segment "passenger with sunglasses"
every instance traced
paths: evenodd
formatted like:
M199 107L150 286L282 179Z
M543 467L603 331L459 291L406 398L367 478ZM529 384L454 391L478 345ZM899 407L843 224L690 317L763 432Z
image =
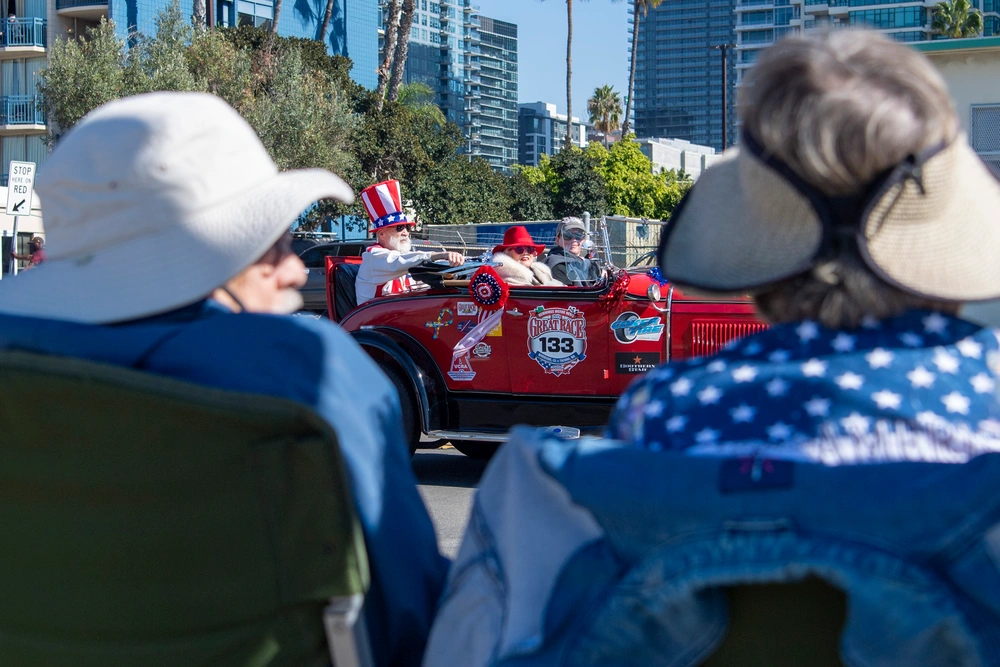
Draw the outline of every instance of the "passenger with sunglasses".
M540 285L561 286L565 284L554 279L550 270L546 265L535 260L545 249L544 244L535 243L525 226L517 226L506 229L502 243L494 247L492 260L496 267L497 273L510 285Z
M409 235L410 229L415 225L402 210L402 202L399 182L395 179L372 185L362 191L361 198L371 222L377 243L367 249L363 255L356 281L357 304L360 305L378 296L406 292L416 289L426 289L426 285L415 280L409 274L409 269L425 261L446 261L452 266L459 266L466 260L461 253L412 251Z
M558 225L555 240L555 246L543 261L551 270L553 277L564 284L580 286L593 285L602 279L603 271L599 263L587 258L583 250L583 244L586 238L586 228L578 217L566 217Z

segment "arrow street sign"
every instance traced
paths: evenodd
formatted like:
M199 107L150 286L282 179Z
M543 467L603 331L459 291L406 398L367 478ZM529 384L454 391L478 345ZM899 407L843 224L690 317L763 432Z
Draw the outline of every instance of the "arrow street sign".
M36 164L32 162L11 161L9 165L6 209L7 215L30 215L33 193L33 185L36 168Z

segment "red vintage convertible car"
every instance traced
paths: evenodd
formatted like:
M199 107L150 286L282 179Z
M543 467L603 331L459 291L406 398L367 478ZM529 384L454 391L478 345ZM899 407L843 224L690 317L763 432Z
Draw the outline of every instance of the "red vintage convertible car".
M635 377L661 363L715 352L728 341L763 329L748 299L712 299L690 296L650 275L646 268L618 269L607 265L603 281L589 287L549 287L509 286L493 273L481 262L454 269L431 264L411 272L431 288L425 291L383 296L356 307L354 285L361 257L327 257L328 311L382 368L399 390L405 431L412 451L421 445L421 435L452 442L457 449L470 456L489 456L513 424L555 427L570 435L601 431L618 396Z

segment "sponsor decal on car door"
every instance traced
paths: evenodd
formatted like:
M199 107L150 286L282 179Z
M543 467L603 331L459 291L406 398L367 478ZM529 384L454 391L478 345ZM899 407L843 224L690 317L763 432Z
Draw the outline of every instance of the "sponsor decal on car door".
M512 393L561 396L610 396L613 373L609 365L608 348L611 332L607 309L590 296L586 299L553 299L551 294L540 294L533 288L513 288L505 308L503 319L503 336L506 346ZM494 349L491 356L496 360L498 352Z

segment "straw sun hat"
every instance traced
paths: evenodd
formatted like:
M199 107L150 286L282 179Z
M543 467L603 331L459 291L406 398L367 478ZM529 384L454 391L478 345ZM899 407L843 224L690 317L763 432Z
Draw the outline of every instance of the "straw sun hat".
M1000 182L960 135L956 140L908 158L854 197L829 197L817 191L744 133L738 148L727 151L720 162L705 172L675 211L660 243L659 258L664 276L678 284L710 292L735 293L753 291L806 271L846 241L855 241L867 266L886 282L914 294L935 299L963 302L1000 297Z
M43 206L47 261L30 272L0 283L0 313L60 319L90 323L113 323L165 312L200 300L261 257L309 205L324 197L352 203L353 191L337 175L318 169L279 172L252 128L220 98L203 93L153 93L110 102L89 114L63 138L40 171L36 187Z

